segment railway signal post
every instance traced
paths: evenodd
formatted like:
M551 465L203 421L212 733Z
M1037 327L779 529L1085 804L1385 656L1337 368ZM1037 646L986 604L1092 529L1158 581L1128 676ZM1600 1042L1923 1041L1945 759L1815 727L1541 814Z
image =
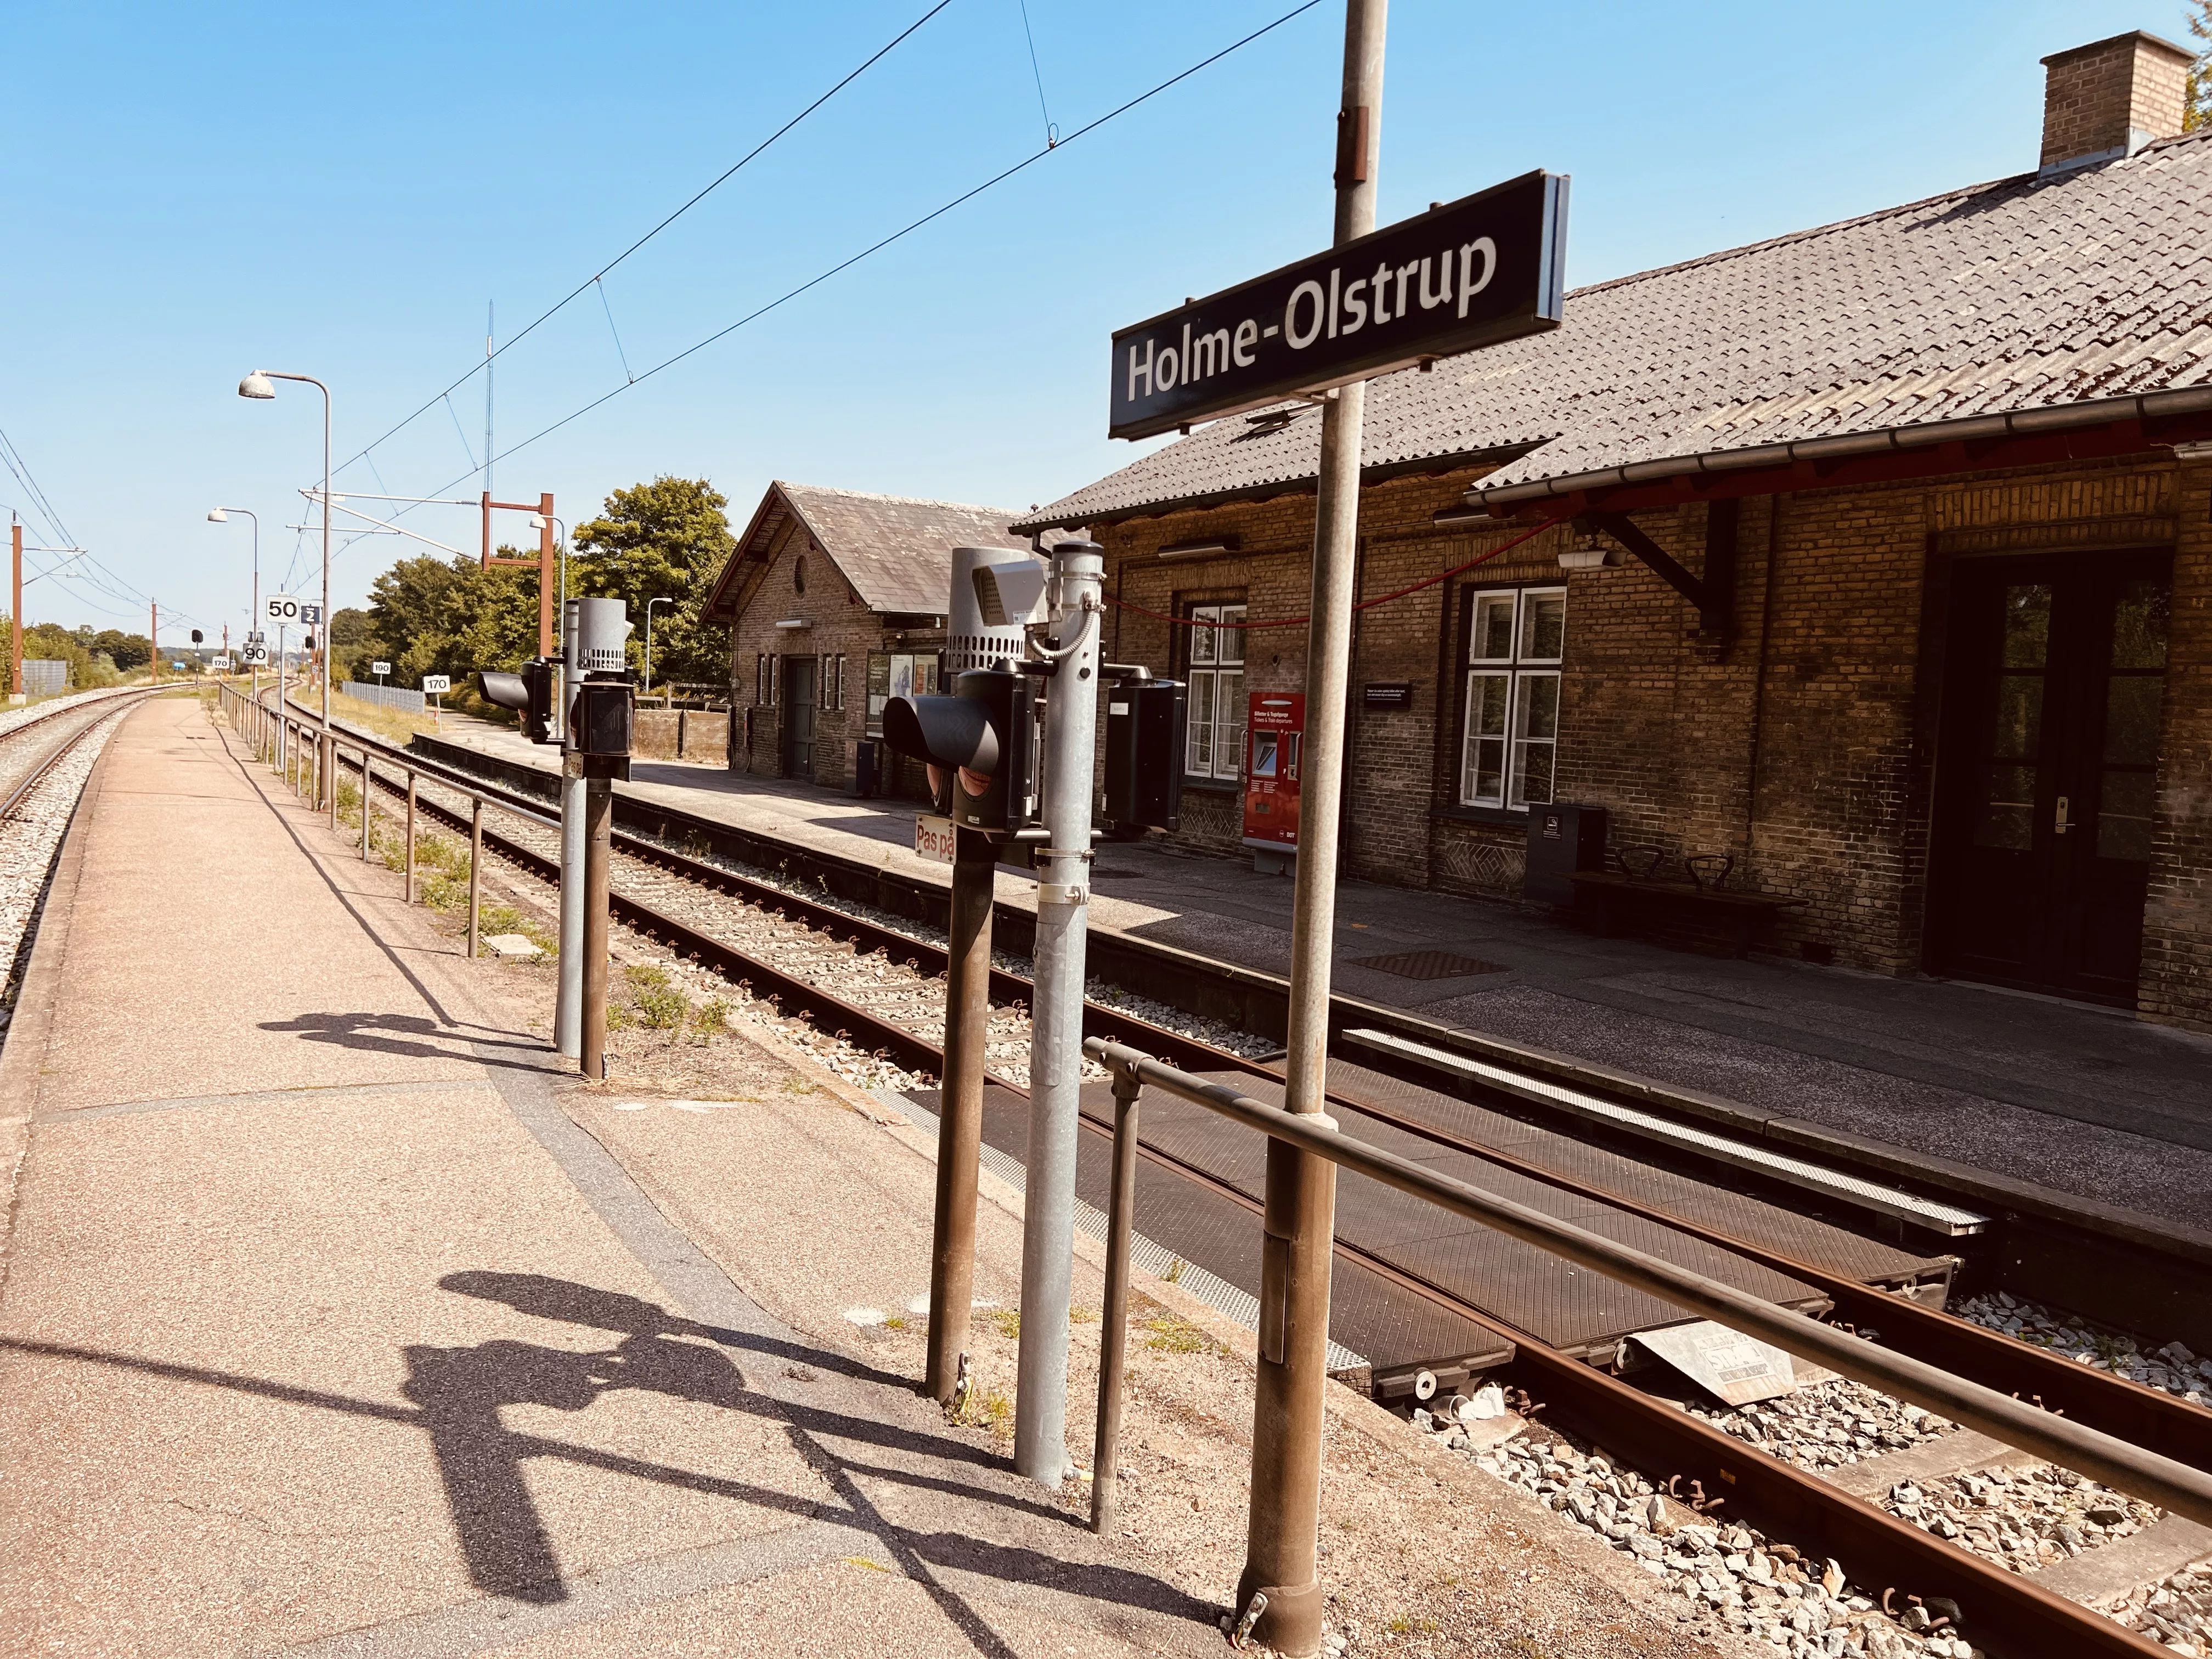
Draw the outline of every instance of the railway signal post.
M1027 824L1035 730L1024 698L924 695L892 698L885 709L884 736L893 749L927 763L936 807L946 816L917 823L917 835L951 840L953 849L944 1056L932 1261L926 1388L941 1403L956 1403L962 1388L973 1290L975 1220L989 1009L993 909L1000 846ZM998 667L1027 653L1025 628L1033 610L995 579L998 568L1016 566L1030 579L1042 575L1038 562L1021 549L957 548L953 551L945 667L956 677L977 672L988 678L966 688L979 694L1013 678ZM993 620L985 619L981 589L992 595Z

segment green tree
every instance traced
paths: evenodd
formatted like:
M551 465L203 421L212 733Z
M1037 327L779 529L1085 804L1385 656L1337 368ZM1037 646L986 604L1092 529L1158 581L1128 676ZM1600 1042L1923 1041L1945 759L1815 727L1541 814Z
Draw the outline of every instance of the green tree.
M100 631L91 641L91 651L106 653L118 670L126 672L146 665L151 659L151 646L148 636L128 634L111 629Z
M2212 125L2212 0L2190 0L2184 15L2189 33L2201 46L2189 74L2184 117L2185 132Z
M373 624L368 610L344 606L332 611L329 633L333 682L367 679L366 665L374 653L371 649Z
M736 547L726 513L728 500L706 480L662 476L648 483L616 490L606 498L602 516L576 526L573 538L580 556L571 563L570 592L579 596L620 598L635 627L628 647L630 662L641 667L646 606L654 598L670 598L678 601L654 612L654 680L722 684L728 676L726 631L702 624L699 617L713 580Z
M400 560L372 583L366 628L356 653L392 661L394 684L411 687L426 673L451 675L457 688L480 668L512 669L537 652L538 577L535 568L497 565L487 570L465 555L447 561L427 556ZM513 548L501 547L500 556L519 556Z

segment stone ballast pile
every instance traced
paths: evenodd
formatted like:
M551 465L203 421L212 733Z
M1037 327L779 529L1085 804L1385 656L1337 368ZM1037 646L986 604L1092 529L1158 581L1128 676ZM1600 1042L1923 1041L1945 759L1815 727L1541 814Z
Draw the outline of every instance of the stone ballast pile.
M2127 1334L2100 1327L2087 1320L1999 1291L1972 1296L1948 1306L1948 1312L2133 1382L2168 1392L2197 1406L2212 1403L2212 1358L2201 1358L2178 1340L2149 1351Z
M1686 1409L1709 1425L1783 1461L1817 1473L1917 1444L1948 1432L1955 1425L1852 1380L1838 1377L1739 1409L1690 1403Z
M2186 1659L2212 1652L2212 1560L2208 1559L2150 1586L2144 1586L2106 1607L2112 1617L2124 1626L2162 1644Z
M1582 1451L1547 1427L1474 1455L1479 1467L1535 1495L1539 1500L1626 1552L1689 1602L1681 1618L1761 1640L1793 1659L1929 1656L1930 1659L1969 1659L1979 1650L1935 1623L1938 1615L1913 1604L1900 1607L1899 1620L1885 1615L1875 1596L1849 1584L1838 1563L1812 1559L1752 1528L1700 1515L1656 1490L1646 1477L1595 1452ZM1448 1429L1459 1450L1467 1449L1466 1437Z

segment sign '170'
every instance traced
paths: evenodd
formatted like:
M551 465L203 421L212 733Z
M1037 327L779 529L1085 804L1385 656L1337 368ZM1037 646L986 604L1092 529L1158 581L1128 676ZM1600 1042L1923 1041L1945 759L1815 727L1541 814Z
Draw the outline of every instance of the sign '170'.
M1536 171L1120 331L1114 336L1109 436L1139 438L1547 330L1561 321L1567 178Z

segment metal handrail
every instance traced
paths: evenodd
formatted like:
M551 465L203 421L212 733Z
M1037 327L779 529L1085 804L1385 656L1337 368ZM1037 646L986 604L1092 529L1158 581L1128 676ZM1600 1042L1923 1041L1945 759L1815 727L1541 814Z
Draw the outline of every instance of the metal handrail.
M1113 1072L1115 1081L1115 1182L1109 1221L1107 1329L1110 1352L1102 1355L1099 1457L1094 1468L1094 1528L1110 1518L1114 1504L1109 1425L1119 1430L1119 1345L1111 1340L1125 1322L1129 1216L1122 1197L1123 1138L1133 1143L1125 1159L1133 1168L1137 1097L1143 1086L1152 1085L1350 1170L1529 1243L1609 1278L1976 1429L2197 1522L2212 1525L2212 1474L1873 1343L1342 1133L1327 1118L1291 1113L1168 1066L1127 1046L1091 1037L1083 1051Z
M305 733L328 738L326 756L321 741L310 744L305 755L313 758L313 797L319 811L326 794L334 829L337 809L335 775L346 748L359 755L362 780L361 855L365 861L373 854L373 757L379 754L396 763L406 776L404 883L404 902L414 903L416 891L416 790L418 777L427 777L463 795L471 804L471 850L465 952L473 960L479 945L483 809L489 805L544 827L558 828L557 821L504 799L482 784L389 744L332 726L325 735L318 722L295 714L289 707L268 708L226 683L219 689L235 729L245 732L251 721L262 732L270 724L291 736L290 751L300 757L298 738ZM305 756L301 757L300 793L309 787ZM279 743L273 750L282 769L286 746Z

